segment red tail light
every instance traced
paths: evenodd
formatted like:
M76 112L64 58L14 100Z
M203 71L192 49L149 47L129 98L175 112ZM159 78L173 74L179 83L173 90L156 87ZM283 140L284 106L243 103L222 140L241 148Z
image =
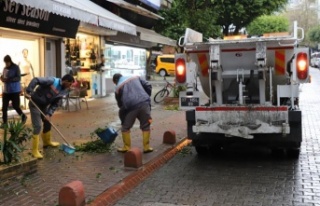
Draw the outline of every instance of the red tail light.
M177 59L176 58L175 67L176 77L177 83L184 84L186 81L186 64L185 59L181 58Z
M309 67L308 62L308 58L307 53L304 53L302 52L297 54L296 63L297 75L298 79L303 80L307 79L308 75L308 71Z

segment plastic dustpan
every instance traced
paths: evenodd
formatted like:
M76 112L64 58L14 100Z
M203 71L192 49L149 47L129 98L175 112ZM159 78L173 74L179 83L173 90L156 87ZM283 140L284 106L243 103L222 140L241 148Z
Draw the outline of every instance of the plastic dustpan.
M112 127L108 127L103 130L95 133L101 138L101 139L104 143L108 144L113 143L115 139L118 135L118 131L121 129L116 130Z
M76 150L74 147L65 143L61 145L61 150L62 150L68 154L74 154Z

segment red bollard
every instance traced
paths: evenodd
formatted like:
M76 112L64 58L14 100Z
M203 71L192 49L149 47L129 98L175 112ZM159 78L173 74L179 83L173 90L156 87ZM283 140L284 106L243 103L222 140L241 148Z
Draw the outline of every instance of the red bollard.
M86 205L85 200L84 187L81 181L74 181L65 185L60 189L59 196L59 206L84 206Z
M163 134L163 143L166 144L175 144L176 142L176 135L175 131L171 130L167 131Z
M132 148L132 149L125 153L124 158L124 166L127 167L138 168L142 166L142 153L140 149L138 148Z

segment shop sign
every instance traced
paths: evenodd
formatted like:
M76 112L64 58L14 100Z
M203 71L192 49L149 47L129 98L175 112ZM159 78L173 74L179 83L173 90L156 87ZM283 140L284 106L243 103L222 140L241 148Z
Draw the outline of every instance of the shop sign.
M64 37L75 38L79 24L79 21L51 13L47 11L20 4L13 1L7 0L0 0L0 26L15 29L34 32L47 34Z

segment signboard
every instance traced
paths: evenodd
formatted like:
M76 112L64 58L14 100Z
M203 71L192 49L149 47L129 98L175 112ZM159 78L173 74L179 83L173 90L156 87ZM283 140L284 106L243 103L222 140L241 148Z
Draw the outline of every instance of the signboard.
M58 36L71 38L75 38L78 28L80 21L65 17L54 14L44 10L35 8L17 3L13 1L7 0L0 0L0 26L3 27L33 32L53 35Z
M186 94L186 91L182 91L184 92L180 92L179 97L179 105L180 109L192 109L196 107L200 106L200 93L195 91L194 91L192 95L190 95L190 96Z

